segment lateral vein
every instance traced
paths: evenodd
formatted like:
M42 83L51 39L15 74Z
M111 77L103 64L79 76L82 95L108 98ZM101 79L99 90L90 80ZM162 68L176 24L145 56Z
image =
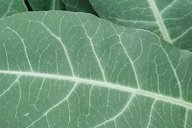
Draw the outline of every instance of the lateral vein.
M72 73L73 76L75 76L74 70L72 64L71 59L70 61L70 56L69 55L66 47L63 42L61 38L52 32L43 22L44 21L40 22L37 23L41 23L39 24L43 25L44 28L58 41L61 45L63 49L64 53L65 54L70 67L70 69ZM45 14L44 18L46 16Z
M25 56L29 65L31 71L33 72L33 69L28 55L27 48L24 42L24 40L18 33L18 32L13 29L9 27L6 28L8 29L18 36L21 41L22 44L24 48Z
M81 25L85 33L85 34L89 41L94 55L96 59L100 69L102 76L104 81L108 81L106 79L105 72L103 68L100 60L98 56L94 47L94 45L92 39L88 34L84 24L83 23L80 17L77 15L77 16L79 19L81 23Z

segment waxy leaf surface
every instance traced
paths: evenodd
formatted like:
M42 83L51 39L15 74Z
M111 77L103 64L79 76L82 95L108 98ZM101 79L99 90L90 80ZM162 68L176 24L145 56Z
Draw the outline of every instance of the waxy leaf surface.
M89 13L96 14L96 13L92 7L92 6L89 1L90 0L61 0L65 5L67 10L77 12L85 12Z
M25 5L23 0L0 0L0 18L3 18L10 15L18 13L27 11L27 9Z
M60 1L62 0L28 0L31 7L34 11L49 10L61 10L65 9L65 5Z
M50 128L56 128L60 127L65 128L141 128L192 128L192 55L190 51L180 50L162 40L157 36L151 32L137 29L129 29L98 18L90 14L55 11L37 12L19 14L0 20L0 127L5 128L33 128L37 127Z
M187 49L192 51L192 0L90 0L90 1L98 14L102 17L124 26L131 27L146 29L157 34L161 37L168 42L177 46L183 49Z

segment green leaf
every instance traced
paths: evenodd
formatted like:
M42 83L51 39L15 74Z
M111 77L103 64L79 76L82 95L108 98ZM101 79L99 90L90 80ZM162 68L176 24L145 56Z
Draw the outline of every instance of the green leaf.
M32 9L37 11L42 10L64 10L65 9L65 5L60 1L62 0L28 0L30 4L30 5L32 8Z
M90 5L89 0L61 0L65 5L67 10L77 12L86 12L91 13L96 15L96 13L94 9L93 10L91 3Z
M159 37L148 31L136 29L129 29L98 18L90 14L55 11L37 12L19 14L0 20L0 127L5 128L32 128L36 127L51 128L121 128L192 128L192 53L184 50L180 50L169 44L159 39Z
M183 49L187 49L192 51L192 14L192 1L190 0L134 0L99 0L101 1L95 0L90 0L90 1L95 9L99 16L107 19L124 26L131 27L146 29L157 34L164 39L170 43L175 45Z
M0 0L0 18L4 18L5 17L13 14L27 11L27 9L25 5L23 0Z

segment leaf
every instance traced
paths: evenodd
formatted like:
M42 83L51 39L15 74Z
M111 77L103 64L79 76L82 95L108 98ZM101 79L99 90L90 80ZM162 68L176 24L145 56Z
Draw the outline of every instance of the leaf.
M65 5L67 9L67 10L77 12L86 12L91 13L97 15L95 11L92 7L92 6L89 2L89 0L61 0Z
M148 128L152 127L159 128L192 128L192 122L192 53L184 50L179 50L171 45L159 39L159 37L148 31L121 27L89 14L57 11L50 11L48 12L36 12L20 14L0 20L0 123L1 127L18 128L47 127L78 128L116 128Z
M42 10L64 10L65 9L65 5L60 1L62 0L28 0L30 5L31 5L32 9L37 11Z
M91 3L100 17L102 17L114 22L128 27L132 27L146 29L157 34L164 39L170 43L175 45L183 49L187 49L192 51L192 41L191 43L192 37L192 1L190 0L141 0L143 1L137 0L98 0L90 0Z
M0 18L4 18L5 17L16 13L23 12L27 11L27 9L23 1L24 0L0 0Z

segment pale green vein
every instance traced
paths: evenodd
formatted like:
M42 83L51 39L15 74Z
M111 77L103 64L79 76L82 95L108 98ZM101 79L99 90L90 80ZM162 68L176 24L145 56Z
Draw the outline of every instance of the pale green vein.
M189 112L188 108L185 113L185 117L184 128L187 128L187 124L188 116L188 110Z
M25 128L28 128L32 126L37 122L44 117L46 117L48 113L54 109L55 108L59 106L63 103L68 100L68 99L72 94L76 88L78 84L79 83L75 83L75 85L73 85L73 87L67 95L66 97L65 97L60 101L51 107L47 110L45 110L47 111L43 113L40 117L35 120L30 124Z
M152 104L151 109L149 116L149 120L146 128L149 128L151 123L151 118L152 120L154 106L156 102L156 100L154 100Z
M137 76L138 76L136 68L134 63L134 59L133 61L132 59L128 53L126 48L122 42L121 36L123 32L124 34L125 29L123 30L121 34L118 34L117 30L112 26L112 27L115 31L116 32L119 39L119 43L122 47L124 52L125 53L127 58L130 63L133 70L134 75L136 82L138 88L140 88L140 85L139 80Z
M159 13L164 14L162 13L166 12L166 10L170 8L174 5L177 0L173 0L173 1Z
M14 0L12 0L9 4L7 11L6 11L2 17L2 18L6 16L7 16L8 12L9 13L14 2Z
M60 43L63 49L68 61L70 68L71 71L73 76L75 76L74 70L72 64L72 62L71 61L67 50L66 47L62 41L62 39L51 31L44 23L43 21L47 14L48 13L46 13L43 18L41 22L37 21L33 21L33 22L40 23L42 26L43 24L43 26L51 35L52 36Z
M0 98L10 90L18 81L20 77L20 75L17 75L17 78L11 83L9 87L0 94Z
M172 63L170 58L168 54L164 49L162 46L161 48L165 54L167 58L173 72L178 85L179 91L180 96L179 94L180 98L181 100L182 98L182 94L181 83L178 76L177 72L173 65L173 63Z
M112 90L117 90L125 92L133 93L139 95L140 95L154 99L175 105L181 106L185 108L190 109L192 110L192 103L185 101L184 100L175 98L160 94L161 93L149 92L149 91L136 88L129 87L126 85L122 85L114 83L107 82L95 80L89 79L73 76L69 76L53 74L40 73L34 72L26 72L12 71L0 70L0 74L14 75L19 76L24 76L41 78L52 79L68 81L80 83L84 83L87 86L92 86L94 85L98 87L105 88L114 89Z
M132 94L130 98L129 97L128 101L122 109L122 110L117 113L119 114L117 114L113 117L107 120L106 120L103 122L99 124L98 124L95 126L93 127L95 128L99 127L108 123L112 121L114 121L119 117L128 109L132 102L135 97L136 96Z
M148 0L148 2L153 13L156 20L157 24L164 39L170 43L173 44L172 40L171 39L168 31L164 23L162 18L156 5L155 0Z
M20 36L18 32L9 27L5 27L17 35L21 41L24 48L25 55L29 66L31 71L33 72L33 69L29 58L26 46L24 42L24 39Z
M93 40L92 42L92 37L89 36L85 27L80 17L77 15L77 17L78 17L80 21L86 36L88 39L91 45L92 50L96 59L99 66L100 70L102 74L102 76L104 80L105 82L106 80L105 72L103 68L100 60L98 56L94 47Z

